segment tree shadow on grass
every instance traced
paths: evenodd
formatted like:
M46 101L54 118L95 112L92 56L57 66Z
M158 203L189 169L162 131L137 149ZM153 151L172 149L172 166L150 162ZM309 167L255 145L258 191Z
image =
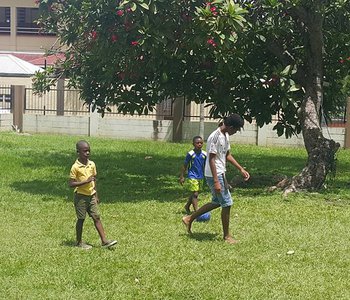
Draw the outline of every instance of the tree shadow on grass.
M178 184L179 171L184 159L182 155L177 156L155 154L150 156L148 151L140 152L136 151L109 151L105 153L93 153L91 159L96 163L98 175L97 180L97 189L102 202L110 203L123 202L135 202L149 200L155 200L160 202L177 201L182 201L184 197L184 188ZM43 199L50 199L58 197L71 201L73 192L67 185L70 168L76 158L73 153L53 152L39 152L22 163L23 172L34 170L32 180L18 180L10 185L15 190L36 195L41 195ZM233 193L237 188L240 194L244 194L248 196L261 195L262 191L277 183L279 179L285 175L290 176L297 174L305 163L306 158L298 156L270 155L267 150L255 155L243 151L237 154L238 161L251 173L251 179L245 183L234 169L230 166L228 175L239 183L234 186Z
M100 197L103 202L134 202L146 200L156 200L161 202L174 201L179 200L179 195L183 195L183 189L178 183L178 175L180 167L183 161L183 157L180 158L155 155L151 157L144 153L124 152L109 153L111 155L95 155L92 159L96 164L98 173L97 180L97 189ZM42 154L35 157L31 157L30 161L26 161L22 164L23 172L27 169L34 173L32 180L15 181L10 185L12 189L36 195L40 195L44 198L61 197L71 201L73 190L68 187L69 172L71 166L74 162L75 158L71 159L67 164L67 155L60 153L51 153L46 155Z
M186 235L188 239L193 239L199 241L212 241L217 240L218 236L217 234L211 233L199 232L195 232L191 234L184 234L182 235Z
M77 242L75 240L69 239L65 239L67 240L64 240L61 242L61 246L68 247L76 247Z

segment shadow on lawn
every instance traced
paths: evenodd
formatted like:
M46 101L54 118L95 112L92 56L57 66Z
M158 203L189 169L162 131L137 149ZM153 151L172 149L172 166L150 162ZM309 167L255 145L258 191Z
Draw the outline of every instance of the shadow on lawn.
M98 175L97 188L101 201L108 203L119 202L135 202L147 200L154 200L162 202L175 201L183 201L184 195L188 195L178 183L179 170L183 162L184 156L151 155L147 152L141 153L129 151L110 152L106 153L93 153L91 159L96 163ZM76 158L73 153L51 152L49 153L39 153L23 163L23 169L35 170L33 180L19 181L12 183L11 187L16 190L33 194L51 197L61 197L71 201L73 192L67 185L70 168ZM251 180L236 187L254 195L256 192L275 184L278 179L284 175L291 176L299 172L307 159L299 156L269 156L268 152L263 152L259 156L244 152L236 154L238 160L251 174ZM239 178L237 171L230 167L228 174L232 178Z
M185 235L189 238L187 239L193 239L199 241L210 241L217 240L218 236L218 235L213 233L199 232L192 232L192 234L187 234Z

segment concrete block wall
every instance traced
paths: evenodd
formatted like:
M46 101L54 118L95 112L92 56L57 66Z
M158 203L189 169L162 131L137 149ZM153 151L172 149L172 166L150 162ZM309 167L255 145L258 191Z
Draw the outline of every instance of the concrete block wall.
M13 114L11 113L4 113L0 114L0 131L8 131L12 130L13 118Z
M119 119L111 117L102 118L97 114L93 113L89 116L64 116L23 114L23 131L30 133L45 133L95 136L116 138L129 139L149 139L165 141L172 141L172 121L156 120Z
M116 137L124 139L147 139L165 141L172 141L172 121L166 120L159 120L129 119L124 118L120 119L112 117L106 117L102 118L100 116L94 126L98 126L98 128L91 128L91 135L95 135L105 137Z
M173 128L173 122L170 120L153 120L147 119L106 117L102 118L97 113L93 113L88 116L65 116L45 115L23 114L23 131L30 133L44 133L97 136L126 139L149 139L163 141L172 141ZM264 146L304 147L302 135L288 139L283 136L278 137L275 131L272 130L273 126L272 124L267 125L262 128L258 128L255 123L250 124L246 123L243 130L230 137L231 143L244 144L250 144ZM340 143L341 147L345 147L345 128L339 127L324 127L323 131L325 138L331 138ZM199 122L184 121L183 126L183 140L191 141L194 136L199 134ZM0 131L12 131L13 113L0 113ZM206 140L210 133L217 128L217 122L205 122L205 127L204 137Z
M83 135L88 135L89 131L89 118L85 116L73 116L75 117L67 116L43 115L25 114L23 116L23 131L30 133L49 133L60 134Z

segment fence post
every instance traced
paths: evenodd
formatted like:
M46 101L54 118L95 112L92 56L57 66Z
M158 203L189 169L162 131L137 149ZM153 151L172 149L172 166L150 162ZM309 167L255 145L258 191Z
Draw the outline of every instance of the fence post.
M173 140L174 142L178 142L182 141L182 133L183 117L184 103L184 99L183 97L179 97L175 99L173 103Z
M24 111L25 93L25 86L23 85L11 85L11 93L13 108L13 125L16 130L20 132L24 131L23 130L23 115Z
M344 148L346 148L346 149L350 148L350 97L347 98L346 116L345 136Z
M59 115L63 116L64 114L64 90L65 84L64 86L65 81L64 78L60 78L57 83L57 102L56 107L57 115Z

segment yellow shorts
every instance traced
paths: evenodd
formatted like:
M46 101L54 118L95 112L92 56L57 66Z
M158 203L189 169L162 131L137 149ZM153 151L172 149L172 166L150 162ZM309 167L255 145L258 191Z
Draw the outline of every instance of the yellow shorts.
M202 190L203 189L203 185L204 181L203 179L197 179L187 178L185 184L186 189L192 192L197 192Z

